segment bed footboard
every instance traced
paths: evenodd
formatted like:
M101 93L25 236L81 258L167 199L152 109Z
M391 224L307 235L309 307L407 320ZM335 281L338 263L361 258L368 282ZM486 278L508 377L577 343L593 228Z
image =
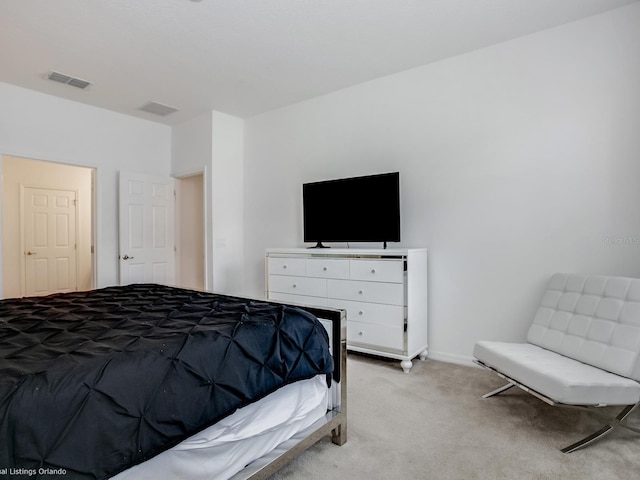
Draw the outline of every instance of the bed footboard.
M328 330L330 338L332 355L334 359L334 368L331 392L330 408L324 417L277 448L268 454L254 461L240 472L233 476L230 480L262 480L266 479L307 449L322 439L330 435L333 443L337 445L343 445L347 440L347 383L346 314L344 310L317 308L319 307L300 307L316 316Z

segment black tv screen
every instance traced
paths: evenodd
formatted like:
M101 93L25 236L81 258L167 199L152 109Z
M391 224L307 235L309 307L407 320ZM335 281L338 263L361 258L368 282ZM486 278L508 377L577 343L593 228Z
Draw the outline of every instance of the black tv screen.
M303 234L305 242L316 242L318 246L322 246L322 242L386 242L400 242L400 197L399 172L323 181L303 184Z

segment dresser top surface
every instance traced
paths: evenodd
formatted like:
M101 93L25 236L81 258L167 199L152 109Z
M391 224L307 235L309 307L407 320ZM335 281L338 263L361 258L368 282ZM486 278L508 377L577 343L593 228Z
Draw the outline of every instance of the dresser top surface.
M389 248L385 249L381 248L267 248L265 254L288 255L321 256L393 256L409 255L409 253L426 252L427 248Z

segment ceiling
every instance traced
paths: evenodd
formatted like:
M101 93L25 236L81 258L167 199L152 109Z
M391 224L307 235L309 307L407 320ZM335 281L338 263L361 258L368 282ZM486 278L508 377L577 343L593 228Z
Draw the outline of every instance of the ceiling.
M0 81L122 113L172 125L212 110L245 118L346 87L539 31L629 4L639 0L200 0L0 0ZM92 82L85 90L46 79L51 70ZM179 109L168 116L158 116L138 109L151 100Z

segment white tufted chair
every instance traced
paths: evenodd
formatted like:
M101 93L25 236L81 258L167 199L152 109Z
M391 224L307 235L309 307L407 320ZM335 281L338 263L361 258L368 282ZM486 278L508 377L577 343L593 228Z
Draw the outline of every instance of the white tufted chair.
M561 450L568 453L588 445L608 434L616 427L623 427L640 434L640 430L623 423L630 413L640 406L640 279L615 277L555 274L550 280L527 336L527 343L514 343L478 341L474 349L476 363L495 372L508 381L506 385L482 397L487 398L517 386L552 405L586 409L611 405L625 406L617 417L608 419L601 430Z

